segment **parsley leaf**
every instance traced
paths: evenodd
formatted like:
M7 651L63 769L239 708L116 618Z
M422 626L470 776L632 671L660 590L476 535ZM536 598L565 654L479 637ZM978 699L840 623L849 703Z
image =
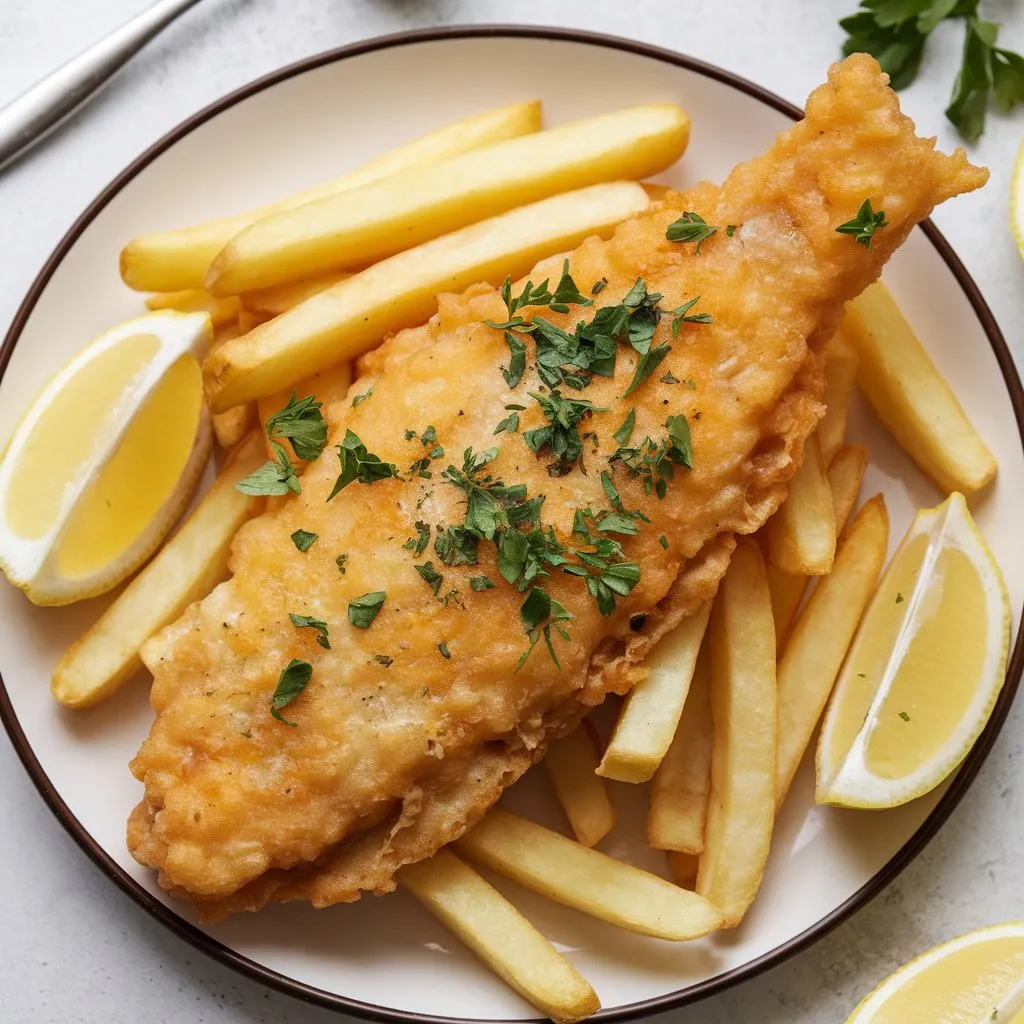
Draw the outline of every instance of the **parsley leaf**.
M315 629L318 634L316 641L319 645L325 649L330 649L329 636L329 630L326 622L313 617L293 613L289 613L289 617L292 625L298 628L310 627Z
M428 562L422 565L414 565L414 568L421 577L432 589L435 598L439 591L443 581L443 577L434 567L432 562Z
M669 312L674 318L671 325L673 339L678 337L681 328L684 323L708 324L713 322L711 315L708 312L690 315L689 311L700 299L699 295Z
M606 287L608 282L606 278L601 278L592 285L591 292L592 295L597 295Z
M671 350L670 345L661 345L641 355L635 367L633 377L622 397L626 397L639 387L657 368Z
M277 441L271 441L270 445L275 457L249 475L235 483L236 489L246 494L258 496L276 496L285 495L290 491L301 494L301 485L285 449Z
M561 669L551 638L551 630L555 629L565 641L571 640L569 633L561 623L574 618L559 602L553 599L541 587L533 587L521 606L520 616L529 640L529 645L520 657L515 670L519 672L542 635L556 668Z
M346 572L346 565L349 557L345 554L342 554L336 557L336 565L339 571L343 576Z
M478 576L469 578L469 585L474 592L479 592L492 589L496 586L488 576Z
M355 433L348 429L342 443L336 446L341 466L341 472L331 492L326 500L330 501L342 490L355 480L365 484L371 484L375 481L399 476L397 467L389 463L385 463L376 455L368 452L366 447Z
M508 370L502 368L502 374L509 388L514 389L521 381L526 369L526 344L510 331L506 330L504 334L505 341L510 350L510 361Z
M415 523L415 528L417 531L417 537L408 539L403 545L403 549L413 551L415 557L419 557L426 548L429 542L430 532L430 525L420 520Z
M372 396L374 392L374 386L372 386L364 393L354 397L351 403L352 409L357 407Z
M873 211L870 199L865 199L859 209L856 217L834 229L838 233L853 235L855 240L869 250L872 237L876 231L888 226L883 210Z
M286 406L267 419L265 427L268 438L279 436L288 438L297 457L306 461L316 459L322 452L327 442L327 426L321 412L322 403L317 401L312 394L298 401L297 394L294 389Z
M702 242L717 232L717 226L708 225L700 215L694 212L684 212L682 216L668 227L666 231L666 237L669 241L685 243L696 242L695 255L700 255Z
M282 672L274 692L269 702L272 716L279 721L293 728L297 727L297 723L288 720L279 713L279 709L286 706L303 693L309 682L312 674L312 665L293 658Z
M613 438L620 446L628 444L635 427L636 416L636 412L635 408L631 408L625 419L618 429L613 433Z
M381 608L387 596L387 592L371 592L355 599L348 604L348 616L350 624L357 628L366 629L371 625Z
M511 412L506 418L500 421L493 432L493 436L506 431L513 433L518 432L519 426L519 419L518 412Z
M523 439L532 451L539 453L548 446L556 460L547 467L548 474L554 477L565 475L582 454L583 446L578 427L579 421L595 412L606 412L607 408L594 407L588 400L564 398L557 389L546 395L531 392L530 396L537 401L549 422L547 426L528 431L523 434Z
M684 414L668 417L665 423L669 436L659 444L647 436L635 447L620 446L610 458L610 462L620 462L629 468L634 476L642 477L646 495L653 489L659 498L664 498L666 491L666 482L674 477L674 465L681 465L692 470L692 453L689 426Z
M437 646L441 656L447 660L451 658L451 654L449 650L448 645L446 641L441 641Z
M318 534L299 529L291 534L290 538L300 552L306 552L318 538Z

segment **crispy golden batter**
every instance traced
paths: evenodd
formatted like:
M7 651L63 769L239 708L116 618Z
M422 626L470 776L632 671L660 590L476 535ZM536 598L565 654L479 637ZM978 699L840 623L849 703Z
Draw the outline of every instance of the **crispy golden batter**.
M353 483L327 504L339 466L333 447L306 470L300 496L280 500L240 532L233 553L234 576L146 646L157 719L132 768L146 792L129 825L129 846L137 859L160 870L160 884L194 901L209 918L277 899L304 898L320 906L394 888L394 870L452 840L591 706L634 683L639 659L658 636L715 591L737 534L756 530L781 502L804 440L821 416L821 351L847 301L877 277L886 259L936 203L983 184L986 173L916 137L874 61L862 54L837 65L809 101L806 119L782 134L767 155L737 168L724 184L668 196L604 241L590 240L571 255L571 271L582 288L606 278L596 305L618 303L640 275L668 310L698 295L714 324L685 324L674 340L665 316L654 344L672 343L672 352L647 383L623 400L637 354L620 345L615 379L595 378L582 397L609 409L585 421L598 443L586 445L585 467L553 479L519 434L492 435L509 402L523 403L522 431L543 425L534 371L511 393L497 368L509 359L502 333L480 322L506 318L501 298L489 287L445 299L431 324L401 334L367 359L352 394L375 390L358 408L335 404L329 411L332 446L350 428L380 457L406 470L426 449L404 432L433 426L448 455L434 465L434 478ZM543 586L573 614L571 644L556 638L560 672L541 643L517 674L516 662L527 643L518 613L523 597L496 573L493 544L480 542L480 565L446 568L428 551L457 600L437 601L402 547L418 520L449 524L463 521L462 497L438 472L467 448L501 447L489 471L545 497L544 519L568 545L576 508L608 508L598 473L617 446L611 434L635 405L637 438L664 438L666 415L685 413L692 429L694 469L679 471L660 501L619 465L614 476L626 509L642 509L651 522L623 543L628 558L641 564L641 581L604 617L579 579L555 571ZM296 729L272 719L267 705L282 669L294 657L313 663L310 686L286 711ZM854 217L866 196L889 220L868 249L834 228ZM664 229L687 210L722 228L701 246L667 242ZM389 595L375 622L365 631L348 626L348 601L377 589ZM329 623L331 650L316 646L314 630L293 628L288 612L312 615ZM320 536L305 554L288 539L299 528ZM473 593L467 580L485 573L497 586ZM548 261L533 278L559 274L559 261ZM582 312L549 318L572 329ZM665 371L696 386L660 381ZM334 561L348 554L344 576Z

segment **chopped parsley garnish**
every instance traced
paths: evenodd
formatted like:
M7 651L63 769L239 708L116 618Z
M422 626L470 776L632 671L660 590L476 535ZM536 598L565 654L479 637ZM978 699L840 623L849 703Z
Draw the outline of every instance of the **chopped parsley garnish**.
M269 702L272 716L279 721L293 728L297 727L297 723L288 720L280 714L280 709L286 706L302 694L309 682L312 674L312 665L293 658L282 672L274 692Z
M322 452L327 442L327 427L321 412L322 403L315 400L314 394L297 401L297 393L293 390L286 406L274 414L267 420L265 428L268 438L281 437L288 438L297 457L306 461L316 459Z
M684 414L668 417L665 425L668 431L668 437L660 443L654 442L648 435L635 447L620 446L610 458L610 462L620 462L629 468L635 476L643 477L645 493L650 494L652 488L659 498L664 498L666 491L666 481L674 478L674 465L681 465L692 470L692 454L689 427Z
M859 209L856 217L834 229L838 233L853 235L855 241L870 249L872 237L876 231L888 226L883 210L873 211L870 199L865 199Z
M592 295L597 295L606 287L608 282L606 278L601 278L592 285L591 292Z
M614 610L617 596L627 596L640 580L640 567L638 563L624 561L621 543L606 535L610 533L633 535L639 533L639 525L629 515L613 512L596 514L590 509L576 511L574 533L590 550L575 549L578 564L568 564L562 567L564 573L584 578L591 594L595 599L602 615L608 615Z
M275 459L269 460L252 473L235 483L236 489L246 494L257 496L280 496L290 492L301 493L301 485L285 449L277 441L271 441L270 445Z
M689 311L701 299L699 295L669 312L673 317L671 328L673 338L678 337L683 323L689 323L708 324L713 322L711 315L708 312L690 315Z
M674 376L670 371L668 371L659 379L661 383L674 385L680 383L679 379Z
M374 654L374 661L386 668L390 667L393 663L395 659L383 654Z
M601 474L601 481L603 490L614 508L620 509L622 504L620 495L608 471L603 470Z
M446 528L439 525L435 533L434 548L442 563L449 566L455 566L467 564L472 565L477 564L477 550L479 538L464 527L455 525Z
M451 654L449 650L448 645L446 641L441 641L437 646L441 656L447 660L451 658Z
M685 243L696 242L695 254L700 255L702 242L717 232L717 226L708 225L698 213L687 211L666 229L666 237L669 241Z
M318 538L318 534L299 529L290 535L290 538L300 552L306 552Z
M471 577L469 581L469 585L474 592L479 592L495 588L494 582L488 576L478 576L476 577Z
M911 719L909 714L904 711L899 711L898 716L905 722L909 722Z
M336 565L339 571L343 576L346 572L346 568L348 557L346 554L342 554L336 557Z
M669 546L668 538L664 535L659 536L659 542L662 548L667 550Z
M502 373L508 387L513 390L521 381L526 369L526 344L511 331L507 330L503 334L510 351L510 361L508 369L502 368Z
M635 408L631 408L625 419L618 429L613 433L613 438L619 446L625 446L629 441L635 428L636 412Z
M656 369L671 350L670 345L661 345L642 354L636 365L633 377L622 397L626 397L639 387Z
M551 598L540 586L531 589L520 609L520 616L529 640L529 645L519 658L515 671L519 672L542 635L552 659L557 668L561 669L551 638L552 628L567 642L572 638L562 623L570 620L574 617L557 601Z
M904 600L903 594L898 592L895 599L895 604L900 605Z
M727 237L732 238L737 230L737 225L728 224L725 229Z
M357 407L372 396L374 392L374 386L371 386L365 393L355 396L352 401L351 406L353 408Z
M511 529L502 531L497 538L498 557L497 564L499 572L508 583L516 585L521 592L526 590L536 578L550 576L547 567L563 565L567 560L564 555L566 549L556 538L553 528L536 525L527 532Z
M554 477L565 475L582 454L582 440L577 426L581 420L595 412L604 412L608 409L595 407L588 400L564 398L558 390L553 390L549 396L531 392L530 396L537 401L549 422L547 426L525 432L522 437L532 451L539 453L548 446L556 460L547 467L548 474Z
M437 596L443 581L443 577L434 567L432 562L428 562L422 565L414 565L414 568L423 580L430 586L435 597Z
M371 484L375 481L399 476L397 467L389 463L385 463L376 455L368 452L366 447L355 433L348 429L342 443L336 446L341 466L341 472L327 500L331 500L342 490L355 480L365 484Z
M499 422L493 432L494 436L506 431L510 433L518 432L519 426L519 417L518 412L513 411L509 415Z
M330 649L329 634L328 626L326 622L309 616L292 613L288 613L292 625L298 628L310 627L316 630L318 634L316 638L316 642L325 649Z
M417 537L408 539L403 545L403 549L412 551L415 557L419 557L426 548L429 542L430 532L430 525L420 520L415 523L415 528L417 532Z
M348 604L348 614L349 622L356 628L365 629L369 628L379 612L387 596L387 592L371 592L355 599Z

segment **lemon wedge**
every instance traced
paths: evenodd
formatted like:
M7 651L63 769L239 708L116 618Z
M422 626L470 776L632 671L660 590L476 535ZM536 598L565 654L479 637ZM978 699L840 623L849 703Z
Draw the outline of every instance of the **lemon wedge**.
M125 323L98 336L45 387L18 425L0 462L0 569L38 605L66 604L103 593L121 582L144 562L166 536L189 501L209 454L212 434L202 391L200 359L212 339L209 315L159 311Z
M1000 570L971 517L964 496L955 492L940 507L919 511L872 598L841 671L824 720L817 753L817 801L859 809L896 807L933 789L959 765L983 730L1004 681L1010 630L1009 598Z
M862 1001L847 1020L847 1024L1019 1024L1024 1021L1024 923L1016 922L984 928L941 945L913 960L891 976Z
M1020 255L1024 260L1024 140L1021 141L1015 161L1011 177L1010 192L1010 224L1012 233Z

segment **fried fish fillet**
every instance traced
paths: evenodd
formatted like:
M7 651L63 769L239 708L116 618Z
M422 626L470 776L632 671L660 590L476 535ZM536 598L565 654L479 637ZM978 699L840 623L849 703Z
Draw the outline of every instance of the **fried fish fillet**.
M822 351L847 301L876 279L886 259L937 203L983 185L987 173L917 137L872 58L858 54L831 68L828 83L811 94L805 119L781 134L767 154L735 169L724 183L671 194L619 228L610 241L589 240L570 256L571 273L585 294L601 280L594 308L620 303L640 277L665 311L699 297L689 314L709 313L712 323L680 322L664 314L650 346L672 346L654 374L624 398L640 354L620 343L613 377L595 376L583 392L562 391L602 409L584 420L585 454L566 474L549 476L550 453L534 454L522 433L545 425L532 346L525 378L511 390L500 371L511 355L502 331L486 325L509 317L499 293L485 286L442 299L439 315L424 327L401 333L367 358L352 394L373 393L355 408L347 401L329 407L330 445L302 476L302 494L272 501L267 513L243 527L232 550L233 577L147 644L142 654L154 677L155 724L131 767L146 793L129 821L128 846L140 862L158 869L160 882L212 919L273 900L306 899L320 906L392 889L400 865L426 857L477 820L508 785L609 692L625 692L643 674L638 662L657 638L714 593L738 534L757 530L781 503L807 437L821 417ZM500 450L485 472L545 499L539 515L572 558L576 510L611 508L601 471L608 471L625 509L643 512L639 534L620 537L626 561L639 564L640 580L603 615L582 580L555 567L537 582L572 615L568 640L551 633L558 668L542 640L516 671L529 640L519 613L525 594L501 579L493 542L479 540L477 564L445 565L433 547L418 556L404 546L422 522L433 530L464 523L467 496L441 476L444 467L493 445ZM618 459L613 434L635 409L632 442L665 440L667 416L685 415L692 436L692 471L678 466L662 498ZM348 429L402 476L350 485L327 501L340 470L336 446ZM291 658L312 664L311 682L285 710L294 728L270 716L269 698ZM835 228L857 217L865 198L888 220L866 246ZM719 229L699 245L666 240L666 227L690 211ZM369 629L349 625L349 602L379 590L388 595ZM595 312L576 304L567 313L526 309L569 331ZM289 612L326 622L330 649L318 645L315 629L294 627ZM512 403L520 406L520 432L493 433ZM414 569L429 559L443 578L436 588ZM305 553L289 539L296 529L318 534ZM560 259L537 269L533 281L560 274ZM475 590L469 580L487 576L493 588Z

